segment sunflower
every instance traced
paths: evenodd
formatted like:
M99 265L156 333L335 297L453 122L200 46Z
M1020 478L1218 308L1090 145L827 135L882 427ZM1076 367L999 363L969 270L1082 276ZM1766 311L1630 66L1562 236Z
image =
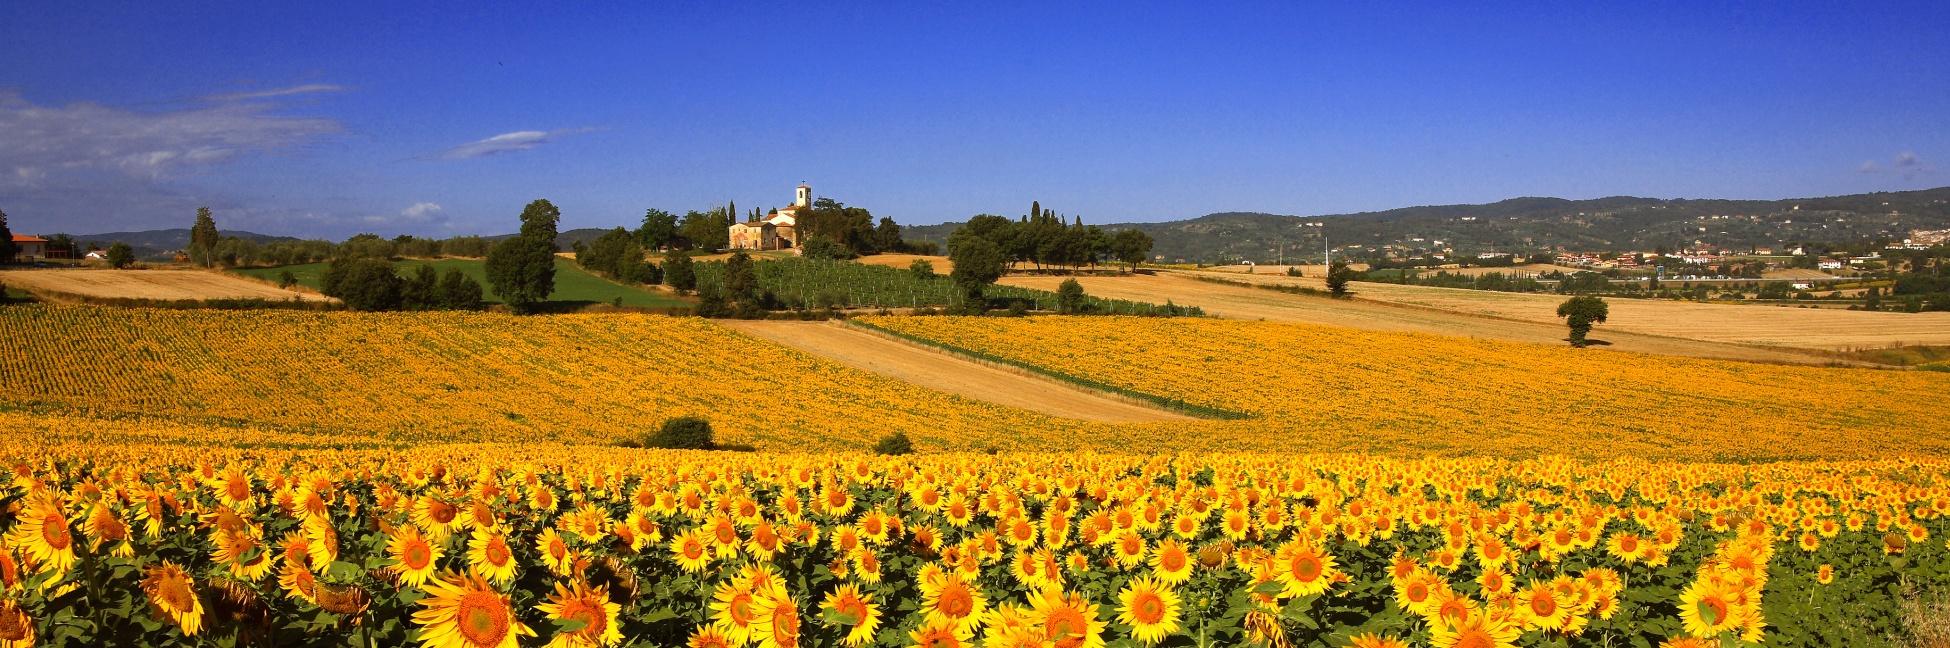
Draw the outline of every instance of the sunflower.
M1286 586L1280 593L1281 599L1321 594L1327 589L1339 574L1334 557L1305 540L1296 540L1282 547L1276 557L1277 580Z
M964 639L981 620L986 607L986 601L979 589L973 587L954 574L945 574L936 578L922 581L923 606L929 626L954 625Z
M455 531L461 522L459 507L440 498L429 495L415 500L410 518L412 523L424 531L425 537L437 541L443 539Z
M1522 628L1500 614L1473 614L1454 625L1436 624L1431 627L1430 645L1434 648L1514 648L1515 643L1522 634Z
M862 595L854 585L844 584L828 595L822 603L823 617L827 625L843 625L851 627L843 641L845 646L857 646L870 642L879 626L881 615L878 607L872 603L870 594Z
M550 571L560 575L567 575L572 572L576 556L565 541L552 526L544 529L536 540L536 548L544 564Z
M605 588L593 588L578 580L572 590L558 582L548 601L537 605L537 609L546 614L551 620L580 622L584 625L576 631L556 633L548 648L589 648L611 646L622 640L617 624L617 616L621 606L611 601Z
M418 602L426 608L413 613L413 621L421 627L420 642L424 648L517 648L517 636L535 636L534 632L516 619L508 597L497 592L483 579L477 576L451 573L424 585L429 595Z
M194 581L189 574L173 562L165 561L160 565L147 568L141 586L157 616L169 619L180 627L185 636L195 636L203 625L203 607L195 589Z
M687 648L736 648L737 644L713 628L706 626L698 629L688 640L686 644Z
M773 598L769 597L760 597L752 607L755 617L753 627L753 638L760 648L798 648L801 636L801 622L796 604L790 597Z
M908 633L913 648L961 648L967 645L972 636L972 627L950 622L941 624L931 623L925 624Z
M1527 626L1547 630L1563 630L1570 618L1571 609L1558 595L1549 583L1533 581L1529 587L1517 593L1517 613Z
M943 514L951 525L959 528L968 526L974 513L973 509L961 495L957 494L949 499L943 508Z
M1628 563L1636 563L1645 556L1645 551L1649 548L1646 542L1637 535L1629 532L1621 532L1611 536L1607 542L1607 551L1612 555Z
M1112 542L1115 560L1119 566L1127 568L1143 563L1147 552L1144 540L1141 535L1133 531L1126 531L1118 534Z
M716 585L709 607L711 611L711 627L731 642L738 645L749 643L753 638L756 615L754 609L759 597L753 593L748 579L734 578Z
M1680 616L1686 631L1693 636L1703 638L1716 637L1722 633L1740 628L1743 624L1743 606L1740 601L1744 594L1735 584L1723 582L1716 578L1704 577L1688 586L1682 594Z
M316 594L317 582L316 577L308 568L301 564L285 561L280 568L278 575L278 584L286 593L286 597L302 600L313 605L317 603Z
M859 580L868 584L879 584L882 579L880 558L871 550L863 547L853 552L852 558L854 567L853 574Z
M1411 613L1426 616L1431 609L1439 589L1440 578L1418 569L1415 573L1396 584L1396 601L1399 607Z
M387 544L387 550L395 563L386 568L398 576L402 584L411 587L418 587L426 583L433 575L438 562L444 553L443 545L429 542L414 525L405 525L395 529Z
M306 551L309 559L309 563L314 572L322 573L333 562L337 560L339 553L339 534L328 517L315 517L305 521L301 527L307 541Z
M260 581L276 564L259 536L260 530L254 525L245 525L244 527L227 529L221 528L214 530L212 540L215 547L212 551L213 560L227 567L230 574L237 578L252 582Z
M47 497L35 497L20 511L7 543L20 548L25 559L41 570L50 570L57 574L64 574L72 567L75 557L70 522L63 512L60 504Z
M506 585L514 579L518 566L504 534L494 529L476 527L468 545L467 559L472 570L476 573L499 585Z
M1834 567L1830 564L1821 564L1818 569L1816 578L1819 583L1823 585L1831 584L1834 579Z
M767 560L780 551L783 540L776 527L768 520L761 518L753 526L749 538L745 544L745 551L762 560Z
M1157 643L1167 636L1179 630L1181 599L1172 589L1145 575L1131 580L1120 593L1119 621L1132 627L1132 637L1148 645Z
M1088 602L1081 595L1070 595L1057 588L1047 588L1027 594L1030 607L1026 620L1032 625L1040 627L1044 636L1057 648L1102 648L1105 644L1102 634L1106 624L1099 619L1096 604Z
M90 552L99 552L103 545L113 543L109 555L124 558L134 557L134 550L130 542L130 529L115 513L106 502L98 502L90 507L90 512L85 519L83 530L91 540Z
M33 620L15 601L0 598L0 648L32 648L36 645L35 624Z
M1153 551L1149 563L1157 580L1170 585L1176 585L1182 583L1190 578L1192 569L1192 560L1184 544L1176 539L1167 539L1160 542Z
M1350 638L1350 648L1408 648L1408 644L1398 638L1391 636L1379 636L1372 633L1357 635Z
M1179 536L1188 540L1197 538L1201 521L1201 517L1196 517L1188 513L1177 515L1173 523L1173 532Z

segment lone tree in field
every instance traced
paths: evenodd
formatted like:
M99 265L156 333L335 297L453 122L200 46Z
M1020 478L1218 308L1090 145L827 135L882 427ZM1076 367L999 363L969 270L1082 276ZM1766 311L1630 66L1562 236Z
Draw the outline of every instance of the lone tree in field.
M1566 319L1570 332L1569 340L1572 346L1581 348L1587 346L1586 336L1595 323L1605 323L1608 313L1608 304L1600 298L1592 296L1578 296L1567 300L1560 305L1557 311L1557 315Z
M896 431L879 439L873 448L873 452L880 455L908 455L914 452L913 443L905 433L900 431Z
M1057 311L1062 314L1075 314L1083 311L1085 303L1085 290L1075 278L1065 279L1059 287L1056 293L1057 297Z
M1326 283L1333 298L1345 298L1348 294L1347 285L1352 279L1355 272L1348 268L1345 261L1335 261L1331 266L1326 278Z
M215 250L221 238L209 207L199 207L190 234L190 242L188 253L194 263L208 268L215 263Z
M995 245L980 237L970 236L957 241L951 241L950 256L953 266L950 276L954 283L963 290L972 309L986 308L986 302L983 296L985 286L995 283L1003 274L1008 259Z
M117 241L110 246L106 253L106 260L113 268L122 269L132 265L135 259L131 246L124 242Z
M533 313L552 293L554 288L556 236L560 211L545 199L531 202L521 214L522 227L519 234L498 244L489 253L484 265L488 280L494 291L517 314Z
M19 251L18 246L12 239L12 233L8 225L6 214L0 210L0 264L13 263Z

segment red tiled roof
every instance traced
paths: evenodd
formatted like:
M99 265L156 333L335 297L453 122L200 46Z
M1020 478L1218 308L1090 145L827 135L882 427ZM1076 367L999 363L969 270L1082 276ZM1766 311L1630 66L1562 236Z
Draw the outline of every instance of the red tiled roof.
M19 234L12 234L12 241L16 243L33 242L47 242L47 239Z

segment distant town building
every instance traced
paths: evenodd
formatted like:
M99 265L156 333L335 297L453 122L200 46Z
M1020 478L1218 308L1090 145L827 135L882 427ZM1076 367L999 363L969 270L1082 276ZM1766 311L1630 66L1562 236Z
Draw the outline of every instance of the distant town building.
M46 258L46 248L47 240L37 237L18 234L13 234L11 238L17 247L14 262L27 262L35 259Z
M1941 230L1911 230L1909 239L1904 242L1925 247L1950 243L1950 228Z
M729 228L730 247L734 249L768 250L795 249L800 243L796 228L796 222L801 210L810 208L811 191L809 186L802 184L796 188L795 200L791 206L772 210L763 220L734 223Z

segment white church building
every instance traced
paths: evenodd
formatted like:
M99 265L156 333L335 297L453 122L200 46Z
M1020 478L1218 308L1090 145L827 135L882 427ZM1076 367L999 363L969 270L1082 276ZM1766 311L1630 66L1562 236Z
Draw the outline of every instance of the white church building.
M762 220L733 223L729 229L729 245L731 249L765 250L793 249L799 246L796 222L801 210L810 209L811 200L811 188L804 184L797 187L793 205L773 210Z

